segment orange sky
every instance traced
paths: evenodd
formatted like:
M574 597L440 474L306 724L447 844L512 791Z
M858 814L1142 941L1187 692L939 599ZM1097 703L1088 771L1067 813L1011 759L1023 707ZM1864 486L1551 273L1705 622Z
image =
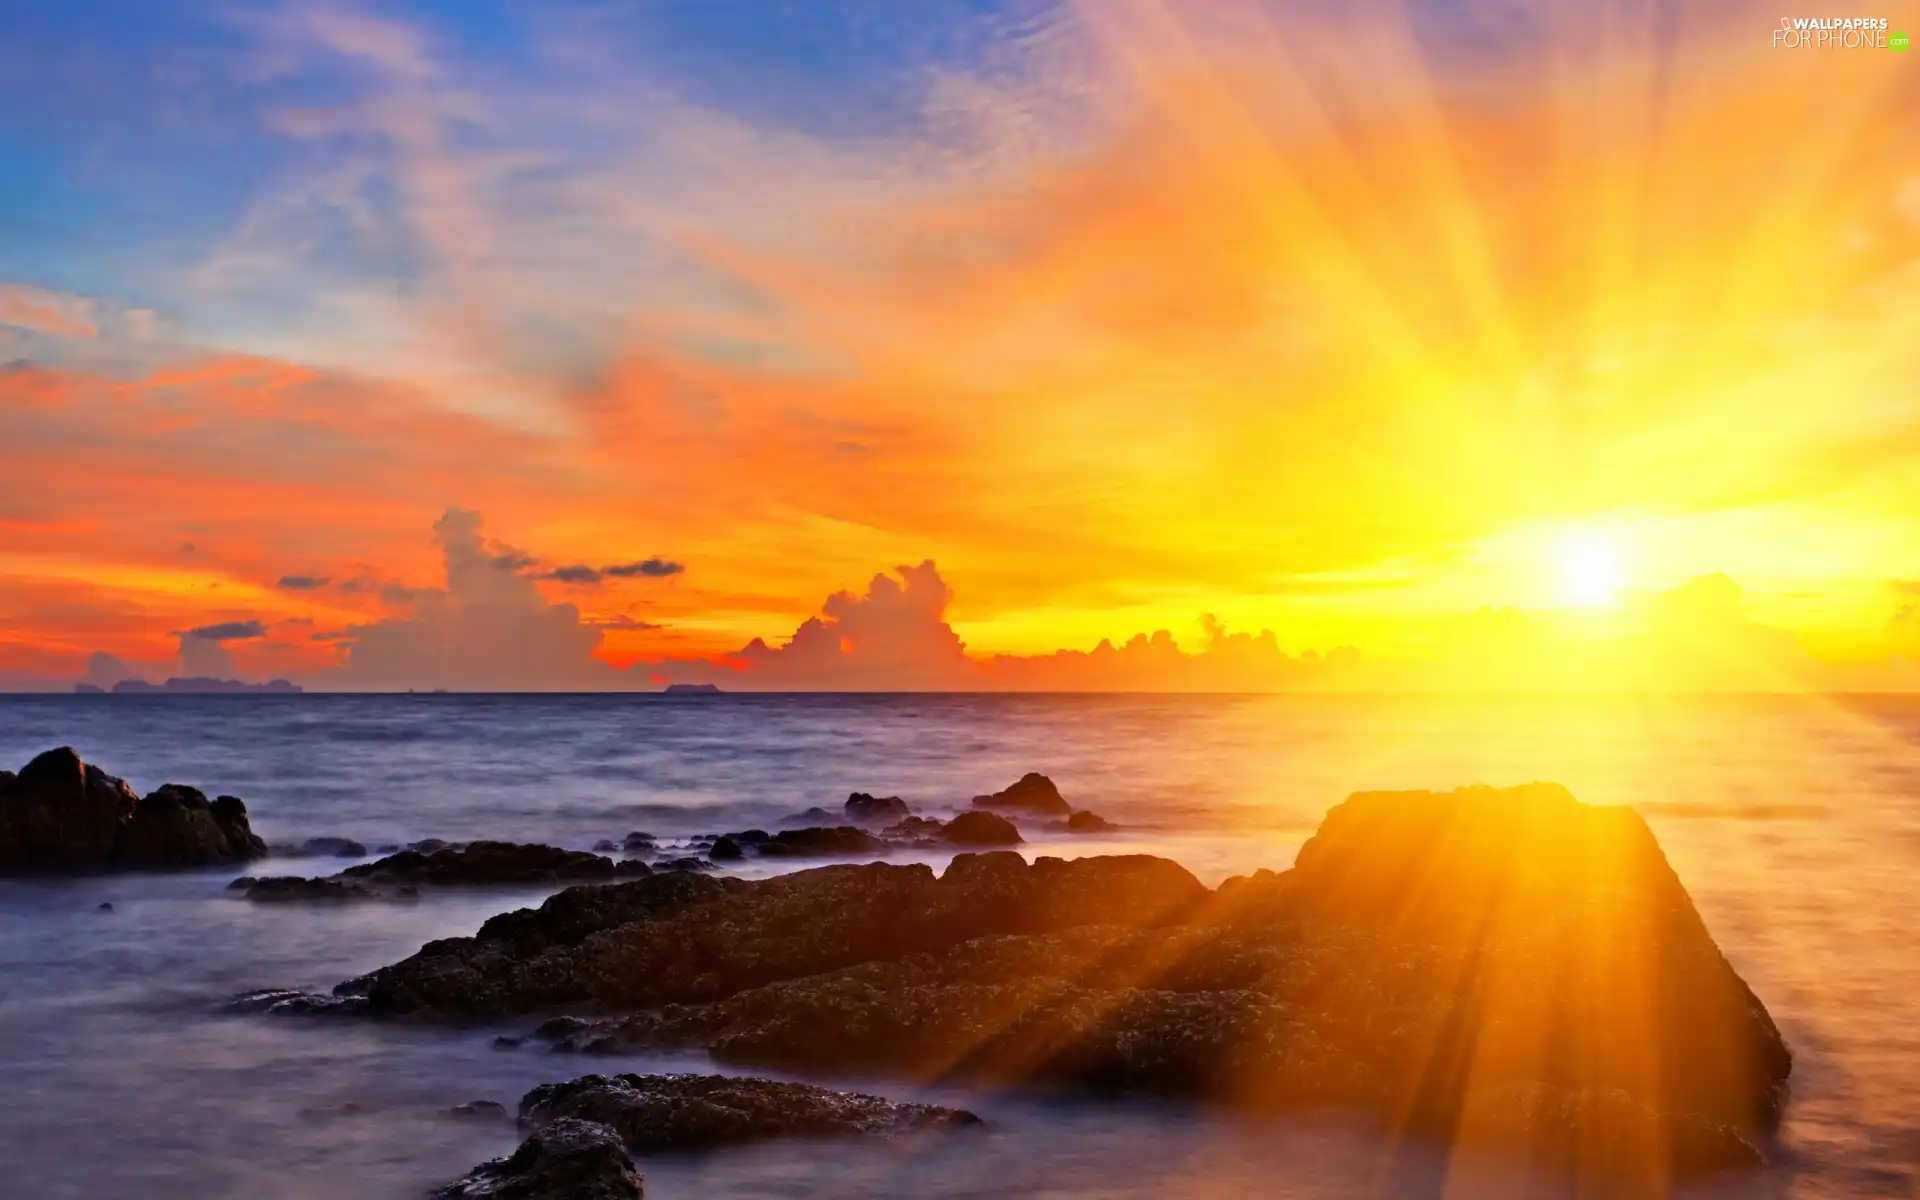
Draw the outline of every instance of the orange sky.
M1611 5L1435 34L1432 14L1367 4L1329 18L1131 0L1070 8L1038 34L922 66L879 128L802 129L689 95L561 30L526 50L567 68L537 94L433 27L348 12L252 31L266 54L340 76L353 104L258 103L262 134L290 147L287 170L234 191L235 217L136 281L56 287L52 270L0 284L0 673L24 683L115 676L196 670L300 677L313 686L648 687L670 677L789 687L1910 687L1919 620L1920 160L1911 151L1920 59L1879 51L1778 52L1756 7L1708 5L1672 29ZM1160 630L1172 639L1101 657L1053 656ZM549 129L594 133L590 149L555 143Z

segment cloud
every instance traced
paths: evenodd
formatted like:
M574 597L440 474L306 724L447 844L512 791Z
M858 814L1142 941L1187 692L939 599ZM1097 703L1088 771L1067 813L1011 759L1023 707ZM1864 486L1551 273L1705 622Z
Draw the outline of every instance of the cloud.
M667 577L682 573L685 569L683 564L658 557L653 557L645 560L602 568L602 572L607 576L615 578L630 578L634 577L657 578Z
M609 578L664 578L685 572L683 564L657 557L641 561L598 567L582 564L557 567L540 575L541 579L574 584L598 584Z
M136 677L135 673L125 661L116 655L102 651L95 651L89 658L81 681L103 689L111 689L113 685L123 680Z
M256 619L215 623L175 633L184 640L197 640L219 642L265 637L267 631L264 624Z
M303 575L287 575L279 578L274 586L283 590L300 591L309 591L325 588L331 582L327 576Z
M603 634L585 623L573 604L546 604L533 582L517 568L527 556L484 537L479 513L450 507L434 524L434 539L441 556L445 586L421 591L415 598L413 616L390 618L351 628L335 642L344 648L345 662L315 679L322 687L347 688L444 687L459 690L534 690L603 689L616 681L611 667L593 657Z
M0 325L7 325L64 338L92 339L99 333L94 302L85 297L22 284L0 284Z
M626 615L618 615L607 617L593 617L583 618L583 624L596 628L609 630L633 632L649 631L667 628L664 624L651 622Z

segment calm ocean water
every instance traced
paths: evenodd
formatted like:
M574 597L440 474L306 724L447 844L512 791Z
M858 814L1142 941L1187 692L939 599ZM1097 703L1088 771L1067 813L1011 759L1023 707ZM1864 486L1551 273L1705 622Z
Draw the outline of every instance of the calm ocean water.
M1042 854L1151 850L1182 860L1208 881L1258 866L1285 867L1326 808L1352 790L1558 780L1589 802L1641 804L1723 948L1775 1014L1798 1053L1782 1165L1702 1195L1896 1198L1920 1191L1920 702L1878 700L1246 697L421 697L0 697L0 764L12 768L49 746L67 743L144 791L170 780L243 796L270 843L339 834L374 846L426 837L537 840L582 848L637 828L668 836L764 825L815 803L834 809L851 790L900 795L933 812L1041 769L1072 799L1130 827L1114 837L1031 847ZM222 893L231 872L0 885L0 1195L23 1200L58 1197L412 1197L515 1143L510 1126L462 1124L442 1111L478 1097L512 1105L527 1086L587 1069L575 1061L490 1051L490 1030L451 1032L214 1016L218 1000L254 986L332 984L539 894L436 895L417 905L324 910L245 905ZM1003 1095L962 1098L997 1123L989 1142L912 1148L779 1146L643 1164L654 1197L927 1196L1499 1195L1498 1166L1384 1155L1363 1129L1334 1118L1249 1124L1161 1105L1082 1105ZM336 863L278 864L311 874Z

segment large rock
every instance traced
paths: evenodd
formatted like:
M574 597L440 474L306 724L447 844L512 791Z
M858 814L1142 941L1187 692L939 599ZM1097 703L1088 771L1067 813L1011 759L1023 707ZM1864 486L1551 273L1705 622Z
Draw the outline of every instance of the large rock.
M886 854L892 847L885 840L854 826L817 827L783 830L760 844L759 853L771 857L824 857Z
M493 918L474 937L431 942L413 957L339 986L336 992L380 1013L434 1013L443 1016L501 1016L575 1004L615 1009L715 999L762 984L940 948L990 933L1033 932L1093 923L1140 925L1182 920L1209 897L1205 888L1179 864L1146 856L1025 861L1015 852L959 855L941 879L924 865L829 866L758 881L662 872L631 884L567 889L541 907Z
M1588 807L1553 785L1356 795L1332 811L1288 872L1262 871L1209 892L1176 864L1145 856L1026 861L1011 851L959 856L939 879L922 866L838 866L761 881L678 878L564 892L538 911L512 914L340 988L337 1002L373 1012L481 1016L568 1009L604 1015L542 1026L557 1047L583 1051L700 1048L728 1062L1179 1095L1256 1109L1332 1106L1370 1110L1395 1133L1465 1146L1517 1146L1526 1160L1601 1176L1626 1195L1669 1192L1675 1173L1757 1163L1773 1139L1792 1059L1768 1013L1720 953L1644 822L1631 810Z
M898 796L878 797L865 793L856 792L850 795L844 806L846 818L856 823L889 825L905 819L912 815L908 804Z
M487 1162L454 1183L433 1193L434 1200L644 1200L644 1184L617 1132L604 1125L575 1120L557 1120L540 1126L510 1157Z
M527 1093L520 1105L521 1122L537 1128L564 1121L597 1122L615 1130L635 1153L701 1150L779 1138L886 1137L980 1126L980 1119L970 1112L924 1104L895 1102L879 1097L798 1083L719 1075L629 1074L616 1076L588 1075L568 1082L543 1085Z
M1259 1109L1327 1105L1368 1107L1407 1132L1470 1144L1519 1147L1534 1160L1659 1191L1673 1172L1756 1164L1778 1120L1792 1058L1770 1016L1723 958L1644 823L1630 810L1583 806L1557 786L1356 796L1332 812L1291 871L1231 881L1179 923L1107 924L1071 921L790 978L704 1003L671 1005L557 1031L559 1047L592 1051L700 1047L726 1062L805 1069L883 1071L925 1079L965 1077L1195 1096ZM1014 854L959 859L948 873L989 909L994 885L1018 886Z
M975 808L1008 808L1045 815L1067 816L1072 810L1052 780L1043 774L1031 772L999 792L974 797L972 803Z
M86 762L71 748L64 747L36 756L18 775L0 774L0 873L81 873L123 869L194 868L238 863L266 854L266 846L250 829L244 802L226 795L211 803L198 789L168 783L141 800L126 782Z
M1015 825L1005 818L987 811L971 811L959 814L944 826L940 834L946 841L959 845L1009 845L1021 843L1023 839Z
M478 841L461 846L440 849L427 853L407 849L370 863L345 868L341 876L370 883L451 886L522 885L568 882L610 881L622 874L646 875L648 867L638 862L617 862L601 855L536 844Z

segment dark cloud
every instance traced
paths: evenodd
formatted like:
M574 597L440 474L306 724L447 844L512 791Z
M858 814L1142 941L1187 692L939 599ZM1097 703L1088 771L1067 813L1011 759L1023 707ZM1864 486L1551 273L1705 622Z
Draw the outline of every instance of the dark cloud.
M275 586L283 590L316 590L326 587L330 581L329 577L308 575L287 575L279 578Z
M267 631L265 625L256 619L212 624L174 633L180 639L219 642L265 637Z
M596 584L602 581L602 573L599 569L583 564L576 564L556 568L541 575L542 579L575 584Z
M647 631L667 628L663 625L634 618L625 614L611 617L599 617L583 618L583 624L596 628L623 631Z
M656 556L642 561L604 567L601 572L607 576L617 578L644 577L655 578L666 577L682 573L685 569L683 564L661 558Z

